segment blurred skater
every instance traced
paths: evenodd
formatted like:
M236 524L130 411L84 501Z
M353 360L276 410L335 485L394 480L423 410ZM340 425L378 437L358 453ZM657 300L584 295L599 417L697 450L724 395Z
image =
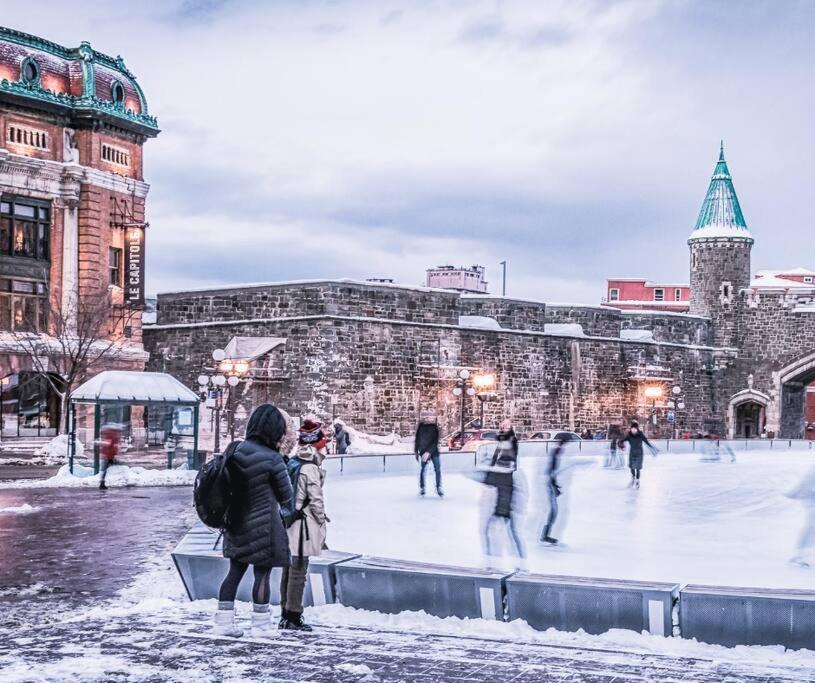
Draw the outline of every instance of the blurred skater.
M812 468L803 478L797 487L788 493L787 496L800 502L804 508L805 516L805 523L799 538L795 555L789 561L804 567L810 567L812 561L811 554L815 546L815 468Z
M439 446L439 431L434 412L428 411L422 415L421 421L417 428L414 443L414 452L416 457L420 462L419 491L421 496L425 496L425 471L429 462L432 462L435 475L436 492L439 497L443 496Z
M486 485L495 489L495 507L485 523L483 534L485 554L489 558L494 556L491 536L492 528L496 523L506 529L512 550L519 560L525 559L526 555L523 542L518 533L515 522L516 502L515 497L516 487L515 476L517 471L518 441L510 420L505 420L501 425L501 429L497 435L498 443L490 464L485 474L484 481Z
M555 447L549 452L545 474L545 484L549 507L548 516L540 537L541 542L547 543L553 545L559 542L551 534L558 515L558 504L557 499L561 494L562 490L558 481L558 477L560 465L560 459L567 439L565 434L561 434L558 438Z
M350 437L348 433L341 422L336 422L334 425L335 453L340 455L345 454L350 446Z
M103 426L100 432L100 448L99 450L101 458L101 476L99 488L103 490L107 489L106 482L106 476L109 467L114 464L119 454L121 445L122 431L121 426L114 424L110 424Z
M720 462L722 459L722 454L728 456L731 463L735 462L735 452L727 441L723 442L715 432L711 432L706 435L702 445L702 454L701 461L710 462Z
M631 480L628 487L640 488L641 471L644 465L643 450L643 445L647 445L654 457L659 451L652 445L645 435L640 429L637 421L632 421L630 428L625 437L620 440L618 445L623 448L627 442L629 445L629 467L631 474Z
M614 424L610 426L608 434L609 442L609 447L606 456L604 467L618 469L623 468L623 458L618 443L622 436L622 432L619 425Z

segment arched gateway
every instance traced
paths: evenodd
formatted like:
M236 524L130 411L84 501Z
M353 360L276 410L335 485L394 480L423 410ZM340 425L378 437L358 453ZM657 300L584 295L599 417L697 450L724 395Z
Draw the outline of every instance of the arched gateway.
M815 379L815 349L808 354L789 364L774 375L774 379L780 400L780 436L787 438L804 438L806 429L806 396L807 388Z

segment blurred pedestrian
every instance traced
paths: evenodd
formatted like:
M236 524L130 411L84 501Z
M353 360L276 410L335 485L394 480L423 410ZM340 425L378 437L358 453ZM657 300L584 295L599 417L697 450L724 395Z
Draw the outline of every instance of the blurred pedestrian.
M567 434L563 433L558 435L555 446L549 451L545 471L545 488L548 504L548 513L546 521L540 536L540 541L552 545L558 544L558 540L552 536L552 531L558 516L558 504L557 499L561 494L562 490L558 481L558 475L560 467L560 459L568 439Z
M311 631L312 627L303 621L303 597L309 564L309 558L319 556L325 544L327 526L323 490L326 473L321 466L325 456L311 445L301 443L296 455L289 461L288 469L295 486L295 520L288 529L288 534L291 557L291 565L283 569L280 586L281 616L278 628L285 630Z
M628 487L640 488L641 471L644 464L643 449L643 445L647 445L654 457L659 451L652 445L640 428L637 421L632 421L628 433L619 441L618 445L623 449L628 442L629 446L629 467L631 474L631 480Z
M620 451L618 442L622 437L622 431L618 424L612 424L609 429L608 435L609 439L609 444L604 467L612 467L615 469L619 469L623 467L623 459Z
M122 436L122 429L120 425L114 424L107 424L100 429L100 445L99 450L101 461L101 475L99 488L103 490L107 489L106 479L108 468L115 463L120 451Z
M247 424L246 440L234 447L227 465L230 476L231 497L228 524L224 531L223 555L230 560L229 570L220 587L218 609L215 615L215 633L239 638L243 633L235 623L234 602L239 585L249 565L253 566L254 581L252 592L253 609L251 622L253 635L269 636L277 633L272 628L269 604L270 596L270 575L273 567L288 567L291 561L288 538L281 513L291 511L293 494L285 462L277 449L286 435L286 418L273 404L263 404L254 410Z
M805 522L798 541L795 555L791 558L790 562L806 567L811 566L812 559L811 555L815 547L815 467L805 475L795 489L788 493L788 497L797 500L802 504L805 516Z
M417 428L414 443L414 452L417 459L420 463L419 490L421 496L425 496L425 471L429 462L432 462L435 475L436 492L439 497L443 496L439 446L439 440L440 436L435 414L429 411L422 414L421 421Z
M488 559L494 556L491 536L492 528L496 523L504 526L514 553L520 561L525 559L526 555L523 543L517 531L515 522L516 504L515 497L516 483L514 478L517 471L518 441L510 420L504 420L497 436L498 443L489 466L484 477L484 484L495 489L495 505L485 524L483 534L485 553Z
M347 451L350 445L350 437L348 433L341 422L336 422L334 425L335 453L341 455L346 454Z

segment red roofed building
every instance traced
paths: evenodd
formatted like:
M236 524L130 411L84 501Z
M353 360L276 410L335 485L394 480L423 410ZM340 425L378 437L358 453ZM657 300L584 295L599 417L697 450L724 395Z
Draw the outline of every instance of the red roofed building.
M688 313L690 302L690 288L688 284L656 283L643 279L619 278L607 280L607 288L606 295L602 302L606 305L623 310L647 310L681 312Z

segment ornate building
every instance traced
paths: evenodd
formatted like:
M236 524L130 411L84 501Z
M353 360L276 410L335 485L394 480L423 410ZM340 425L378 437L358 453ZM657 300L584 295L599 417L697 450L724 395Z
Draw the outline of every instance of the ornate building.
M142 346L141 313L144 297L145 198L149 190L142 173L142 144L159 133L156 119L149 114L144 94L120 56L113 58L95 50L85 41L77 48L68 48L16 31L0 27L0 376L3 380L2 398L4 433L51 433L60 419L59 401L54 400L54 385L65 372L58 350L82 348L82 339L88 341L88 358L104 355L97 367L86 368L87 373L113 367L143 368L147 358Z

